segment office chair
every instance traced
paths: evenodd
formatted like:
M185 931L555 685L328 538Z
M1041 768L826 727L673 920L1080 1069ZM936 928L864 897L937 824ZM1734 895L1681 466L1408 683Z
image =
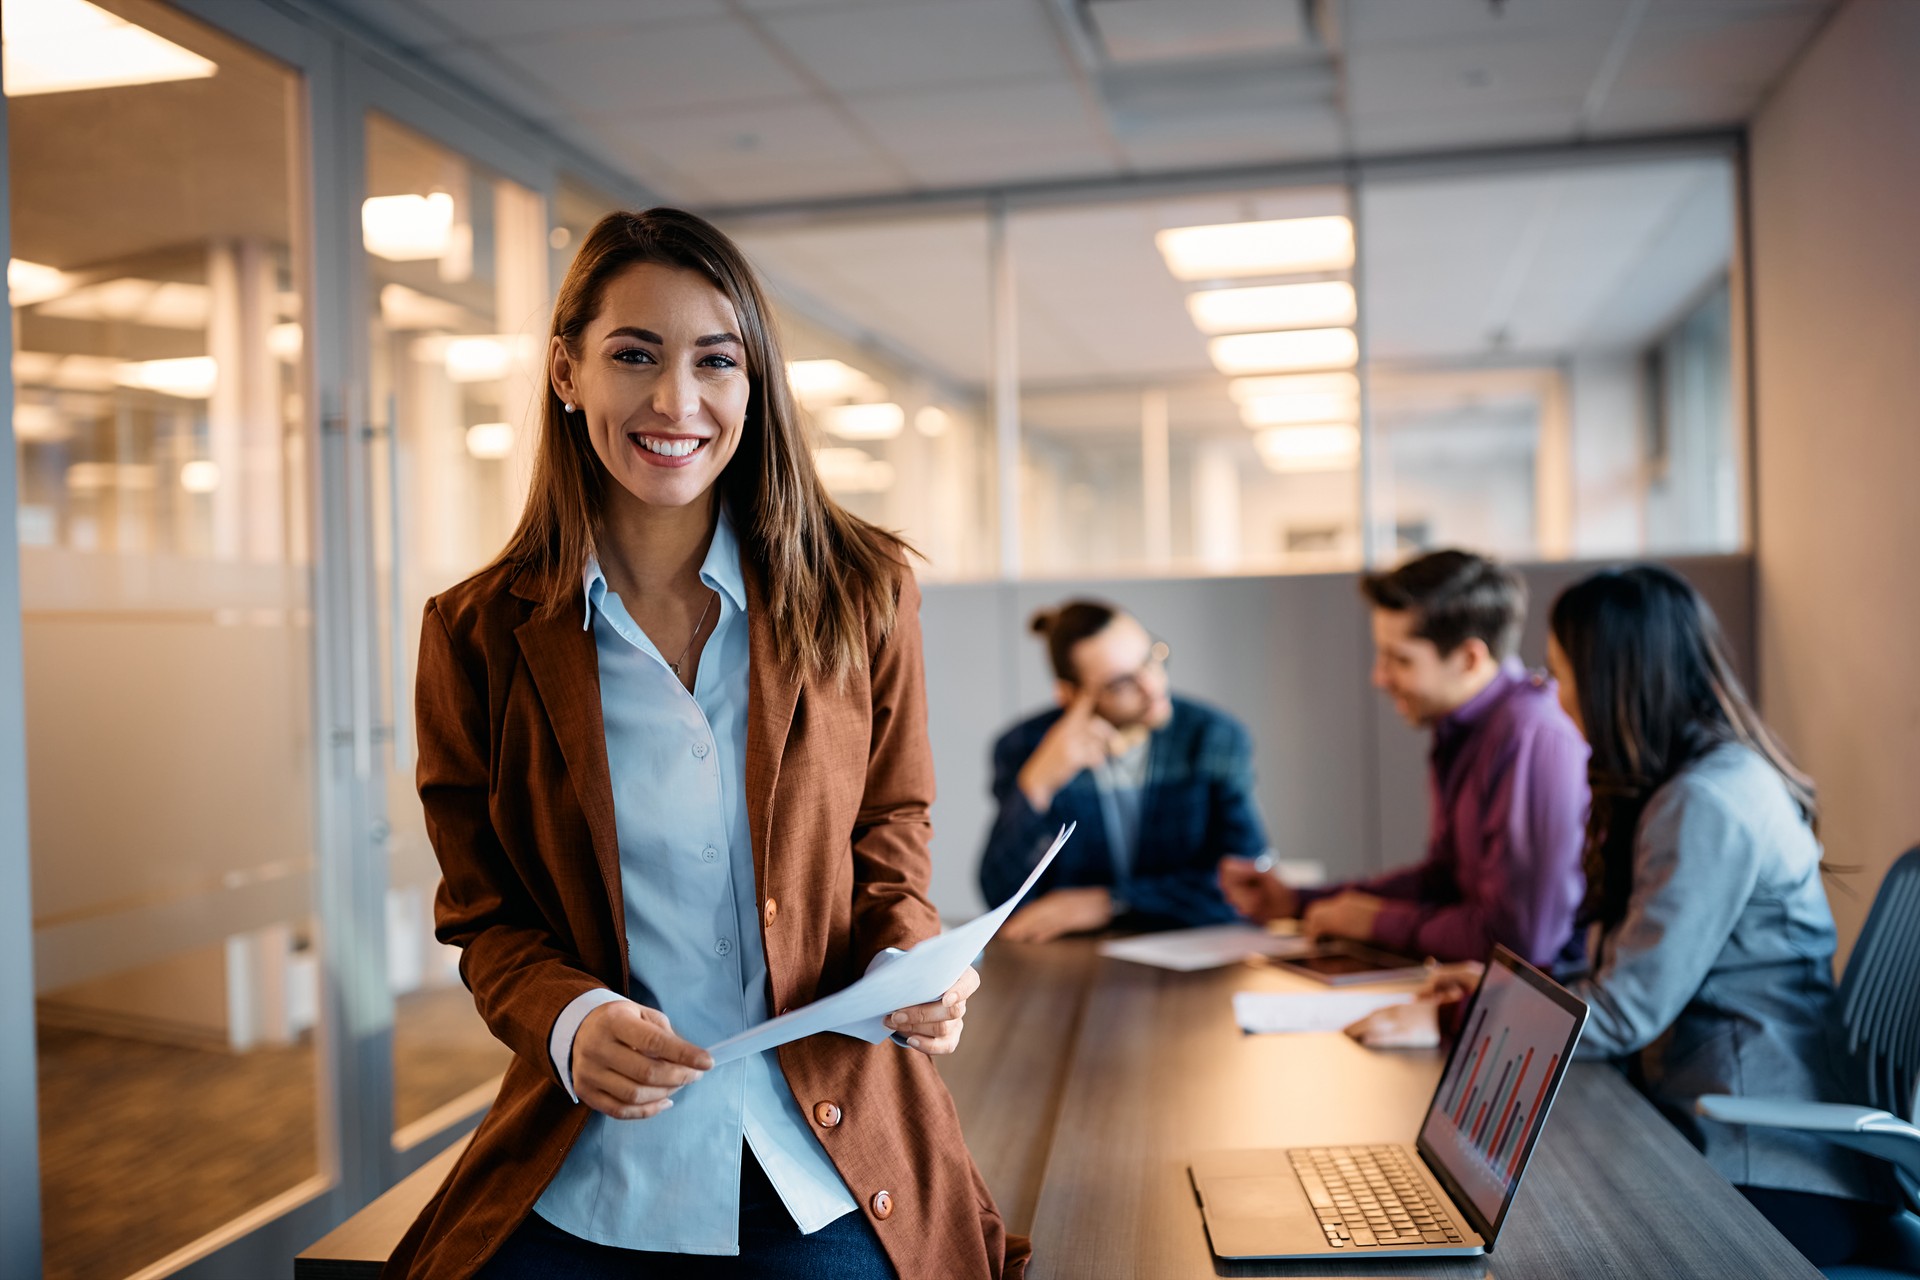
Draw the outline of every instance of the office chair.
M1828 1280L1877 1280L1920 1276L1920 1127L1914 1123L1920 1088L1920 846L1896 859L1879 890L1839 987L1840 1012L1849 1050L1868 1081L1865 1106L1717 1095L1702 1096L1695 1107L1701 1115L1730 1124L1791 1129L1864 1152L1890 1164L1906 1205L1896 1216L1888 1255L1869 1264L1845 1264L1826 1269Z

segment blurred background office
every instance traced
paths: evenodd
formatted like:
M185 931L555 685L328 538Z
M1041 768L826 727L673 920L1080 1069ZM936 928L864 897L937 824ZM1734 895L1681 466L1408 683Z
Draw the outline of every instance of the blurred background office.
M1915 664L1920 290L1920 5L1910 0L412 0L6 0L3 207L11 355L0 470L0 1275L281 1275L286 1258L475 1124L504 1064L431 929L435 867L413 795L409 683L420 605L499 548L524 492L551 291L586 229L606 209L674 202L712 215L768 275L828 487L919 547L937 768L935 900L951 918L975 912L992 733L1049 697L1047 666L1020 624L1035 606L1086 590L1119 600L1173 644L1176 687L1233 707L1256 736L1261 804L1278 849L1344 878L1414 857L1424 822L1420 748L1372 699L1357 572L1432 546L1465 545L1521 564L1539 606L1586 561L1645 556L1675 562L1715 603L1764 711L1820 783L1829 860L1860 869L1833 896L1845 948L1887 863L1920 832L1920 665Z

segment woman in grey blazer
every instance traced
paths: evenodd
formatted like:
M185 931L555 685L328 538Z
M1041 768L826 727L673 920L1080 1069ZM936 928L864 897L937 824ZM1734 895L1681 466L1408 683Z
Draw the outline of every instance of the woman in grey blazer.
M1616 1060L1654 1105L1811 1260L1820 1265L1849 1257L1884 1210L1875 1176L1848 1151L1797 1134L1719 1124L1696 1116L1693 1103L1703 1094L1735 1094L1828 1101L1850 1101L1834 1006L1835 929L1822 882L1815 790L1756 713L1733 672L1712 611L1685 580L1663 567L1637 566L1598 573L1570 587L1553 605L1547 658L1564 706L1591 746L1585 919L1590 925L1590 973L1567 984L1591 1009L1577 1055ZM1410 1015L1388 1016L1351 1029L1366 1044L1407 1043Z

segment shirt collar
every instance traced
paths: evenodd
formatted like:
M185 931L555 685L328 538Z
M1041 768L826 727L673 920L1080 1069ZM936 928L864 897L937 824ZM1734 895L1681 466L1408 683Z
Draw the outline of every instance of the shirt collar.
M1510 657L1502 661L1494 677L1487 686L1461 706L1443 716L1436 727L1446 732L1458 732L1469 728L1485 718L1490 711L1501 702L1512 688L1526 678L1525 668L1517 658Z
M721 503L710 545L700 570L701 580L732 603L736 610L744 612L746 607L744 576L741 569L739 544L725 506ZM582 579L585 598L583 630L591 630L595 610L599 608L609 588L596 554L589 553Z

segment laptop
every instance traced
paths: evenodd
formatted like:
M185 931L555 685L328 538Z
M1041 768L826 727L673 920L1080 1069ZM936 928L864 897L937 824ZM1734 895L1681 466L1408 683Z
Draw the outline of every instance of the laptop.
M1420 1257L1473 1255L1491 1251L1546 1119L1587 1016L1587 1005L1506 947L1497 947L1466 1013L1415 1143L1211 1152L1189 1166L1214 1254L1224 1259L1277 1259L1388 1255Z

